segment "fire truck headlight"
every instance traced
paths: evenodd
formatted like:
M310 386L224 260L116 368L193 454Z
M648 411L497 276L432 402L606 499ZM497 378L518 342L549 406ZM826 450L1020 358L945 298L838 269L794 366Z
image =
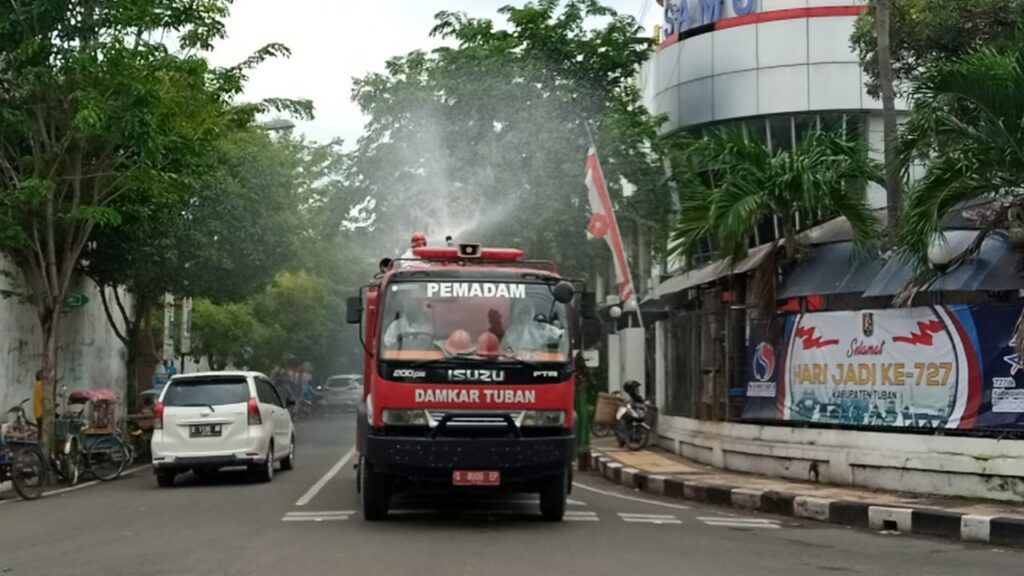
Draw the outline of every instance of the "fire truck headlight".
M405 426L427 426L429 422L426 412L423 410L400 410L384 409L382 416L384 425Z
M522 421L522 426L527 427L552 427L565 425L565 412L561 410L548 410L546 411L525 411Z

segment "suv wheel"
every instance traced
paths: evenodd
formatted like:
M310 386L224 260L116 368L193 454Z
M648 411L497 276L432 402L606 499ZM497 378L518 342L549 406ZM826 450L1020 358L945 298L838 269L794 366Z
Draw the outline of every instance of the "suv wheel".
M159 487L164 488L173 487L175 483L175 478L176 474L171 471L158 471L155 475Z
M272 441L269 445L266 460L262 463L254 465L251 470L255 481L267 483L272 481L274 476L274 446Z
M295 438L293 434L290 440L290 444L288 456L283 460L281 462L281 471L289 471L294 469L295 463Z

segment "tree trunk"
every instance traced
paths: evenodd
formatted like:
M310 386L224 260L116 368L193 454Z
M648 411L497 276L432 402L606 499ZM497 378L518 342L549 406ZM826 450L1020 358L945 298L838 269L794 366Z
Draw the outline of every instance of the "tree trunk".
M876 10L875 17L877 41L877 49L880 89L883 107L883 131L885 174L887 198L887 229L891 236L897 228L902 204L902 180L896 155L898 142L898 130L895 105L895 91L891 59L890 27L892 0L876 0Z
M59 308L47 307L39 315L43 344L42 367L43 382L42 405L43 412L40 424L40 441L44 454L50 454L52 450L52 443L54 426L57 368L59 323Z
M134 404L128 407L132 410L137 409L138 400L140 392L150 387L155 370L155 363L157 359L154 353L149 313L151 305L151 300L145 296L136 296L133 303L133 315L129 318L127 340L128 357L127 361L129 396Z
M791 215L790 217L783 217L781 222L784 235L784 242L787 259L792 261L798 256L798 242L795 225L793 222Z

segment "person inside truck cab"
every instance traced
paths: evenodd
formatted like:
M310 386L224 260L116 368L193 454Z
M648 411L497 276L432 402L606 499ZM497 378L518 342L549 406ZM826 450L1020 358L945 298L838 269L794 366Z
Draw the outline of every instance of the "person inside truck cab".
M539 319L536 310L531 302L523 301L514 308L502 341L502 350L512 354L525 351L539 351L558 348L564 335L564 330L546 322L542 316Z
M390 348L427 348L433 344L434 327L427 317L424 311L424 299L414 296L409 296L404 299L384 335L384 344Z

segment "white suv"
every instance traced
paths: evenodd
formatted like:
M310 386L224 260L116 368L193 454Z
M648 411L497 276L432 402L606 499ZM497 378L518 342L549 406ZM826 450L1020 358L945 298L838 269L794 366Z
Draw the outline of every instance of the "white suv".
M177 474L190 470L198 474L236 466L247 466L256 479L266 482L273 480L275 462L279 462L282 470L293 469L295 461L295 435L290 415L287 409L292 400L285 402L269 379L259 372L211 372L174 376L164 388L155 409L155 427L151 447L153 467L159 487L173 486Z

